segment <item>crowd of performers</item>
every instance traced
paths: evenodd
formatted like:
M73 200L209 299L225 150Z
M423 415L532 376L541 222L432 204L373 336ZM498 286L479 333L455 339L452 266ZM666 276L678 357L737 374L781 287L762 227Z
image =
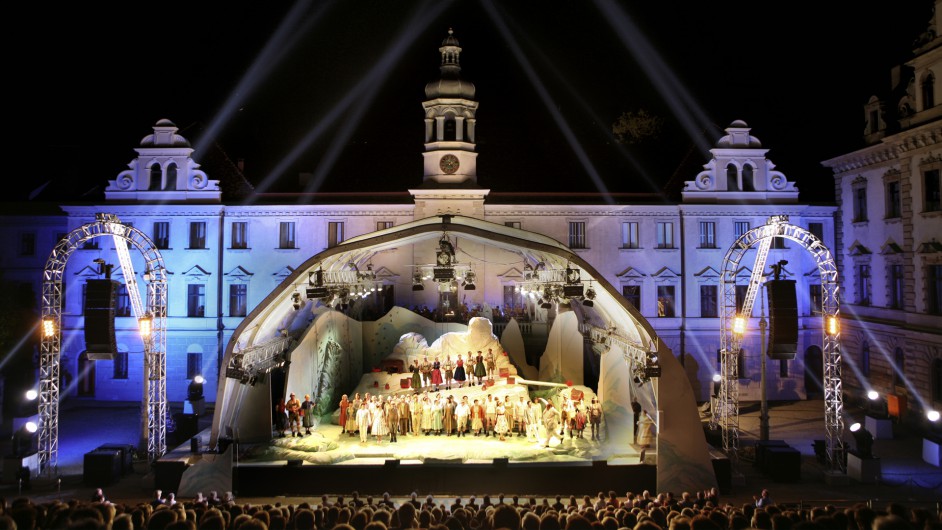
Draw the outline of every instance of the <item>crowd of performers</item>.
M418 391L424 388L430 388L437 391L442 387L448 390L452 389L453 385L459 388L464 387L466 382L470 386L483 385L485 379L493 381L496 369L496 357L490 347L486 355L479 350L475 356L468 350L466 358L459 353L454 361L450 355L446 355L444 361L436 356L432 362L427 355L422 362L416 358L408 369L412 374L410 387Z
M584 438L584 430L589 427L592 440L600 440L601 405L594 396L590 404L581 399L566 398L559 407L540 399L529 399L521 395L515 401L508 395L502 399L489 393L483 398L459 397L426 391L407 395L390 395L385 398L367 393L362 396L357 392L351 400L344 394L339 404L339 422L344 433L351 437L358 435L364 444L372 437L381 444L386 438L392 443L398 442L398 435L425 436L467 436L471 432L474 436L495 437L502 441L511 436L526 437L528 441L548 447L551 437Z

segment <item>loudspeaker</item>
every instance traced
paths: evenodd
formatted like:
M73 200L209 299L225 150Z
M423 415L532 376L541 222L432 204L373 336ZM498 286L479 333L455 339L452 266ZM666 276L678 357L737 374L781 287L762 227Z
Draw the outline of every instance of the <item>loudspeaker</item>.
M303 464L303 460L299 459L288 459L286 463L287 468L288 467L301 467Z
M120 284L114 280L106 279L93 279L87 281L86 285L84 313L85 317L85 346L87 358L94 360L113 360L117 350L115 334L115 310L117 289Z
M99 450L97 449L84 455L83 478L85 484L97 487L110 485L120 480L122 473L121 450Z
M772 359L780 359L791 360L796 357L798 345L798 317L795 280L768 280L766 284L770 313L770 322L767 354Z

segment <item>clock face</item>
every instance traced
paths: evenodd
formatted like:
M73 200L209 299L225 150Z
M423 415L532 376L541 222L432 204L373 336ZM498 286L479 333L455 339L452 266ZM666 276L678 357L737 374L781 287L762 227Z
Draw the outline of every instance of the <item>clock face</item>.
M450 265L451 261L449 254L442 252L437 252L437 264L444 266Z
M440 168L444 173L449 174L453 174L459 169L460 163L457 157L451 154L447 154L440 159Z

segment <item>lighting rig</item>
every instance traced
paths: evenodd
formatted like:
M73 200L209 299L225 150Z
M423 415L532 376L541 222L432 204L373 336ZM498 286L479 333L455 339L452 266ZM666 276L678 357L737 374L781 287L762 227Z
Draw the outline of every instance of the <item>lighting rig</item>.
M454 246L449 239L445 233L439 241L439 248L436 252L436 260L434 264L415 265L416 269L413 275L412 291L421 291L425 289L424 281L432 281L436 283L439 291L449 291L456 292L460 286L467 291L476 290L476 275L469 264L459 263L456 258Z
M334 271L325 271L320 267L316 270L308 272L308 283L305 289L305 298L309 300L320 300L325 304L344 311L349 305L378 291L382 288L382 283L377 281L372 264L368 264L365 271L360 271L355 263L351 262L347 264L348 270ZM301 305L301 297L300 292L296 292L293 296L296 311Z
M547 269L545 263L541 261L532 266L529 262L524 264L523 279L516 285L516 291L522 295L537 298L536 302L543 308L550 308L555 303L568 303L574 299L581 299L584 306L593 307L597 293L592 286L591 279L584 283L581 278L581 270L568 264L565 268L554 269Z

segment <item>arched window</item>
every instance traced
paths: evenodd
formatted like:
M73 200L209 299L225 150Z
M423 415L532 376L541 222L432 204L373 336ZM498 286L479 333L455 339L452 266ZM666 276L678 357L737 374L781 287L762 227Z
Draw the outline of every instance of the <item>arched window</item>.
M444 124L444 128L443 141L454 141L457 139L456 122L455 117L450 115L446 117Z
M157 191L161 190L161 186L162 170L158 163L154 163L150 168L150 179L148 187L148 191Z
M748 192L755 191L754 174L754 170L752 166L747 164L743 167L742 178L742 190Z
M931 374L931 382L932 400L935 402L942 402L942 359L936 359L932 361Z
M728 164L727 169L727 191L738 191L740 190L738 182L738 170L734 164Z
M934 76L930 73L924 80L921 85L922 93L923 110L928 110L934 106Z
M865 377L870 377L870 346L868 341L864 341L861 347L861 355L860 364L861 374Z
M905 360L904 353L902 348L896 348L894 355L894 384L898 386L904 385L904 380L905 372L904 374Z
M192 344L188 346L187 355L187 368L186 379L192 379L197 375L202 375L202 360L203 348L198 344Z
M166 182L163 190L176 190L177 169L177 165L174 163L170 163L166 169Z

